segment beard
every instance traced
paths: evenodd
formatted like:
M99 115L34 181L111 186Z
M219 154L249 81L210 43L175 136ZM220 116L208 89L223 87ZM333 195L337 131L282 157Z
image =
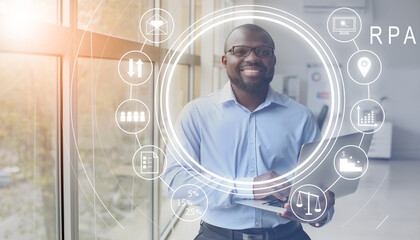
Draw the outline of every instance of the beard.
M237 78L232 76L227 72L230 82L240 89L248 93L256 93L267 88L271 82L274 74L270 76L265 77L260 81L256 83L246 83L243 79L239 73Z

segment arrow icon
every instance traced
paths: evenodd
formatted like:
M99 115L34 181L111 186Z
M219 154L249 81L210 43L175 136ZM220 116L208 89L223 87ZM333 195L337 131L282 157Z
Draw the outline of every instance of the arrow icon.
M138 70L137 69L137 74L139 78L142 77L142 67L143 63L140 59L136 62L137 66Z
M135 72L134 71L134 61L131 57L129 60L129 71L127 72L130 77L134 77L133 76ZM142 77L142 67L143 63L140 59L136 62L137 66L137 77Z
M129 60L129 69L128 73L131 78L134 74L133 67L133 60L131 57Z

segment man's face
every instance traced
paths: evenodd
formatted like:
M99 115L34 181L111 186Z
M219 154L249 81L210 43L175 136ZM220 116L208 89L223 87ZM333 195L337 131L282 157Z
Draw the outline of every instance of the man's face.
M222 58L222 62L226 69L232 84L233 84L243 91L253 93L268 86L272 79L274 74L274 68L276 61L274 54L271 56L257 56L256 49L253 49L248 56L237 56L232 53L234 52L227 52ZM252 31L245 29L238 29L231 34L227 42L227 50L231 50L235 46L246 46L254 48L257 47L267 47L274 48L273 44L265 32Z

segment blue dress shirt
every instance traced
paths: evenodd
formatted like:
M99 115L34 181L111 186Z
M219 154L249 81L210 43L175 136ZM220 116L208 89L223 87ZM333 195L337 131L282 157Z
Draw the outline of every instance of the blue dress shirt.
M206 169L219 176L229 179L251 183L254 178L271 170L281 175L293 170L296 166L301 146L306 143L318 140L320 136L316 122L311 111L304 106L281 94L276 92L270 86L264 102L253 112L238 103L229 81L222 89L205 97L201 97L190 102L184 107L174 128L177 138L191 158ZM273 227L290 221L279 217L275 213L238 204L234 201L245 199L253 199L252 184L238 186L238 184L221 180L191 164L187 164L189 160L176 162L173 155L168 152L167 157L169 162L168 167L163 176L163 180L169 185L168 195L171 196L173 190L185 184L194 184L200 186L206 193L208 197L208 208L202 219L207 223L224 228L235 229ZM204 208L205 200L194 202Z

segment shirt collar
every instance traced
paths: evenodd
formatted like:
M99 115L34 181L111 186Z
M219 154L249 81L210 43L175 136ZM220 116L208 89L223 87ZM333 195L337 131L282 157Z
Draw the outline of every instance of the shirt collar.
M274 103L275 103L279 105L285 106L285 104L282 98L281 99L281 94L278 93L274 91L270 85L267 94L267 96L265 101L267 104Z
M220 97L217 103L220 104L230 101L233 101L237 103L237 100L232 89L232 87L230 81L225 84L225 85L222 89ZM272 103L276 103L276 104L285 106L285 104L281 97L281 95L276 93L272 88L273 87L269 86L266 99L261 105L263 106L267 106Z
M217 103L220 104L230 101L238 102L237 101L236 96L234 94L231 85L230 81L228 81L222 89L220 97Z

